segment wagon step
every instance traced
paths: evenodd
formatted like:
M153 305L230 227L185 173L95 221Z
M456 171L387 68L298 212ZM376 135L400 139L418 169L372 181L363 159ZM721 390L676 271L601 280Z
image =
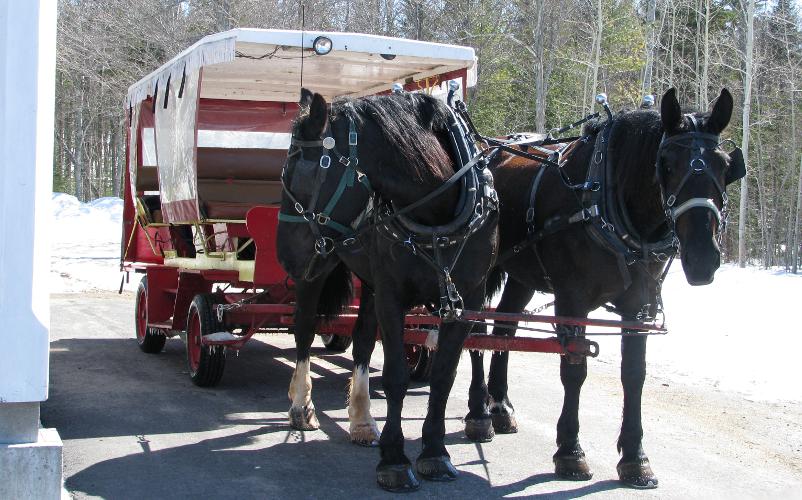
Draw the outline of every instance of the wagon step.
M244 335L236 335L226 331L221 331L201 336L201 345L218 346L224 346L236 349L240 348L249 340L253 333Z

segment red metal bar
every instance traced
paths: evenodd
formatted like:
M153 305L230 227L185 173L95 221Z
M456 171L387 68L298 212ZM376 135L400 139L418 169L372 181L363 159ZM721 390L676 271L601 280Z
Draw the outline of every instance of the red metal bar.
M506 313L491 311L472 311L464 310L463 315L464 319L482 321L487 320L511 322L525 322L555 324L560 324L570 326L590 326L620 328L638 330L659 332L663 333L668 332L666 328L652 324L630 321L623 321L559 316L539 315L524 313Z

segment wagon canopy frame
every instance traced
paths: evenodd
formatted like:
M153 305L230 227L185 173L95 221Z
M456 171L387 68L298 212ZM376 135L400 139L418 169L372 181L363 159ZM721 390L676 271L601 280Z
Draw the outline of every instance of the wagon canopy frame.
M297 102L299 94L301 54L304 59L304 79L315 84L315 90L328 100L338 97L357 97L389 90L394 82L408 84L462 69L468 69L466 87L472 87L476 81L476 57L473 48L445 44L354 33L239 28L206 36L131 86L128 91L126 104L134 105L152 95L157 88L164 89L169 80L175 85L186 75L204 67L202 98L235 99L280 102ZM319 55L314 52L313 43L319 37L326 37L332 41L331 53Z
M236 29L204 37L128 88L125 105L129 116L129 171L130 195L135 201L139 192L159 190L160 214L166 224L185 224L243 217L216 215L203 204L207 200L231 202L233 188L221 188L219 180L232 179L240 183L235 190L246 193L243 201L253 204L274 204L277 186L256 186L254 182L277 179L275 170L283 164L289 142L289 129L297 108L300 87L304 82L329 100L340 97L357 97L390 91L394 85L401 85L406 91L421 90L444 97L448 92L448 81L457 81L464 96L464 88L475 85L476 57L473 48L364 34L289 30ZM330 41L330 51L321 55L312 48L318 38ZM221 170L224 164L234 165L228 173ZM230 191L222 197L220 190Z

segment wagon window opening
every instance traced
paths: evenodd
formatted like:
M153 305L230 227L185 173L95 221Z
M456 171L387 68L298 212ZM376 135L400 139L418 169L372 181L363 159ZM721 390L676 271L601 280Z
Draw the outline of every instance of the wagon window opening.
M280 203L281 195L280 175L290 141L291 122L295 115L294 103L201 99L198 120L197 153L198 185L199 201L206 218L211 219L244 220L248 209L258 205L276 205Z

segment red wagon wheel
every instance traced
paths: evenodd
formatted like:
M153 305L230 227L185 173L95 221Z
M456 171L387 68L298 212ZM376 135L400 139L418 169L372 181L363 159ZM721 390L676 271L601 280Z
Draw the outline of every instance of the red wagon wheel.
M158 353L163 350L166 340L166 336L162 330L156 328L148 327L148 322L147 307L148 299L147 276L144 276L139 284L136 297L135 316L135 329L138 346L144 353Z
M211 294L200 294L195 296L189 308L187 320L186 342L187 352L187 359L190 377L194 384L203 387L210 387L216 385L221 379L224 371L226 350L225 346L210 346L201 344L201 337L220 331L222 327L217 320L213 306L215 305L214 299Z
M343 352L349 348L352 342L352 338L347 336L328 334L321 334L320 336L326 350L334 352Z
M428 381L430 377L434 353L424 346L412 344L404 344L405 354L410 375L410 379L414 381L424 382Z

